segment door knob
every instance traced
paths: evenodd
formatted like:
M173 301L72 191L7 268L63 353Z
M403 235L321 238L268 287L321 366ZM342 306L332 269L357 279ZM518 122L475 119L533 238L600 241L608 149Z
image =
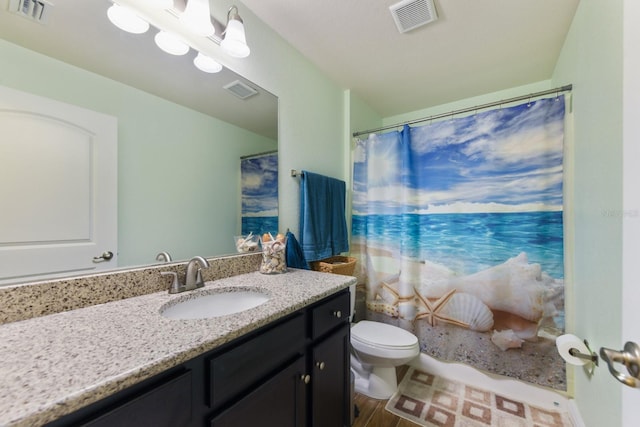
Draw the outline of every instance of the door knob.
M104 251L100 256L94 257L93 256L93 261L94 263L108 261L112 259L113 257L113 253L110 251Z
M617 351L606 348L600 348L600 355L607 364L610 372L617 380L628 386L636 388L640 388L640 346L633 342L626 342L622 351ZM630 375L625 374L620 372L615 368L614 363L620 363L624 365Z

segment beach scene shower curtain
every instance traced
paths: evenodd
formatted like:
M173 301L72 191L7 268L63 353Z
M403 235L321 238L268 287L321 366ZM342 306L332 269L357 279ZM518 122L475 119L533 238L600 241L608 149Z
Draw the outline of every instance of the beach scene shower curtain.
M278 233L278 154L276 152L263 154L241 159L241 198L242 234L247 235L251 233L258 235L271 232L274 236Z
M399 326L412 332L419 338L421 351L440 360L461 362L483 370L566 391L565 365L555 349L555 337L564 332L563 157L565 104L563 95L413 127L405 126L400 130L371 136L356 141L353 156L352 256L358 259L359 292L364 293L366 312L362 317Z

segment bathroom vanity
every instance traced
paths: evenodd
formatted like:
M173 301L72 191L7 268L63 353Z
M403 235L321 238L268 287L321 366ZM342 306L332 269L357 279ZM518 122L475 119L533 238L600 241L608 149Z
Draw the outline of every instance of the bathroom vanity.
M99 427L152 425L156 427L196 426L231 427L260 425L267 426L347 426L349 418L349 294L347 290L341 292L237 339L221 348L206 353L130 388L50 424L51 427L77 425Z
M246 288L248 284L270 294L270 301L244 312L213 319L179 320L162 318L159 311L175 298L186 298L161 292L0 326L0 357L7 358L5 366L15 363L15 369L0 372L9 383L4 397L0 394L0 425L99 426L127 425L231 427L247 425L282 426L348 426L350 419L349 331L349 285L355 283L355 278L315 272L293 270L283 275L269 276L252 273L209 282L200 292ZM48 339L47 353L29 354L27 348ZM9 340L20 335L26 340L11 354ZM50 337L56 330L69 336ZM102 337L94 335L99 330L105 331Z

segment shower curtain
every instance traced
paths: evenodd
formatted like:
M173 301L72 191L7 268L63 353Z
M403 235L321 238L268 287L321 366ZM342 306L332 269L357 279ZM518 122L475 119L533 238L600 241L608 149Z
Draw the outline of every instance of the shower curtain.
M356 140L353 157L352 255L358 259L359 283L364 284L367 318L403 327L418 335L422 352L442 360L462 362L483 370L562 390L566 389L565 365L555 349L554 338L564 331L563 159L565 103L563 95L505 108L501 108L415 127L405 126L400 130Z
M242 209L241 213L242 225L242 234L246 235L250 233L257 235L270 232L275 236L278 232L278 152L273 152L241 159L241 189Z

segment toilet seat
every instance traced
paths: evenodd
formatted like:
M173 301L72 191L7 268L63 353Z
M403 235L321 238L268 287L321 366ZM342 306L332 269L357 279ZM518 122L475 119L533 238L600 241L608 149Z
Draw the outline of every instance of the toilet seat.
M383 323L363 320L355 324L351 329L351 340L369 346L391 350L409 350L415 348L418 344L418 340L416 336L405 330L395 326Z

